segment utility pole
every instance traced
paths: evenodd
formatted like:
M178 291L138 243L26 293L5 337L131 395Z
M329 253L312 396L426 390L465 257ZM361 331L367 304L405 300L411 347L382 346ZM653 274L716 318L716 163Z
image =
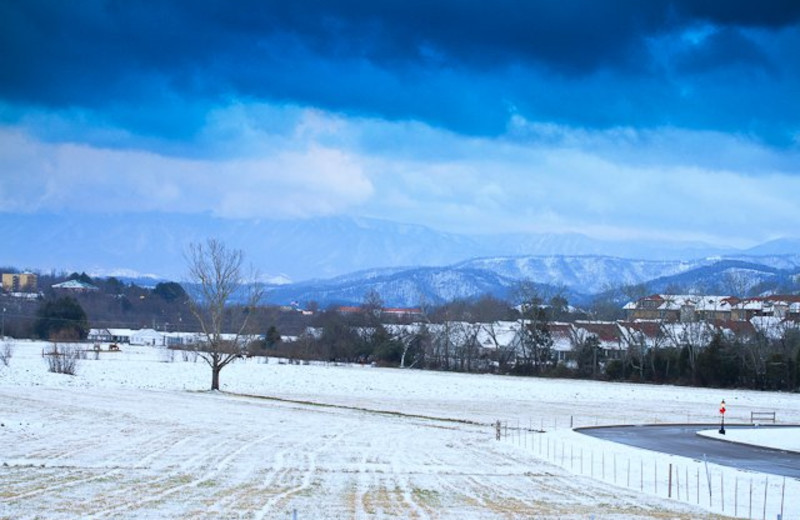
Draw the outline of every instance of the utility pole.
M4 306L2 309L2 330L0 333L0 338L4 338L5 336L5 317L6 309Z

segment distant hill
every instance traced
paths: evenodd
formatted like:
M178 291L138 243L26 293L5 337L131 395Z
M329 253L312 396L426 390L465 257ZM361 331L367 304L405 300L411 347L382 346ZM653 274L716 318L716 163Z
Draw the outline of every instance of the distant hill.
M1 265L41 271L85 272L95 276L115 276L148 284L158 280L183 281L185 270L184 252L189 243L215 237L244 252L246 260L262 274L262 281L270 284L269 297L273 303L314 300L320 303L359 303L368 290L377 290L390 306L411 306L490 294L503 297L522 280L533 281L546 293L565 292L573 303L583 302L611 287L645 283L654 290L680 287L687 290L733 287L748 291L792 287L800 262L800 239L779 239L741 252L694 242L634 241L604 241L573 233L466 235L446 233L421 226L364 218L336 217L301 220L228 220L206 215L146 213L134 215L109 214L29 215L0 213Z
M153 213L131 214L107 214L29 215L0 213L0 232L3 242L0 264L47 271L53 269L101 274L125 272L132 277L141 276L180 279L185 272L184 252L188 244L215 237L245 252L245 256L267 279L297 282L312 279L329 278L367 269L410 266L442 267L480 257L587 255L666 260L677 260L738 253L695 242L603 241L576 234L528 234L464 235L442 232L427 227L366 218L337 217L294 220L253 219L249 220L220 219L212 216Z
M327 280L306 282L275 287L268 291L267 299L273 303L302 302L315 301L324 307L333 304L359 304L368 291L377 291L389 306L413 307L422 303L437 304L459 298L476 298L487 293L504 299L523 281L533 282L544 295L563 293L572 304L586 305L596 295L620 286L642 284L651 292L674 291L745 295L756 289L767 292L800 290L800 255L787 255L782 257L767 257L759 264L753 256L747 261L735 259L705 259L694 261L647 261L595 256L577 257L509 257L485 258L438 268L412 268L363 271ZM775 263L791 266L787 269L770 266Z

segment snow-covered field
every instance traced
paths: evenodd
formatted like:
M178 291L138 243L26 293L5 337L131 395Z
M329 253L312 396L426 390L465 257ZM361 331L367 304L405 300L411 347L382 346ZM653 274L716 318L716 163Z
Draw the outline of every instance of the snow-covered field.
M800 453L800 428L783 428L776 430L761 428L757 428L744 430L734 429L727 429L724 435L719 433L717 428L710 430L706 430L698 432L699 435L719 440L763 447L780 450Z
M207 392L211 372L203 362L160 349L124 346L122 352L89 353L74 377L49 373L41 354L44 343L16 341L9 367L0 367L0 518L293 518L303 519L374 518L614 518L715 518L722 511L761 518L763 497L755 504L733 503L732 493L710 505L700 488L698 463L611 444L570 431L570 425L670 422L716 423L718 402L726 399L729 423L748 420L751 410L776 410L779 423L800 423L800 398L796 395L381 369L361 366L299 365L251 360L237 362L222 371L222 393ZM800 516L800 482L771 477L767 518L773 518L783 490L785 519ZM684 499L668 498L658 467L674 462ZM502 442L495 441L496 419L511 427ZM747 475L764 496L763 475Z

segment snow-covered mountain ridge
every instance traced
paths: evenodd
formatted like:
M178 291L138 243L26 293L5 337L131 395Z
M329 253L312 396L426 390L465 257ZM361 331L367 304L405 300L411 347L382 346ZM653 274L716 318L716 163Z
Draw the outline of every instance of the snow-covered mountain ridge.
M544 295L562 293L573 303L586 304L597 294L614 290L627 285L641 285L654 292L676 291L733 294L744 294L760 287L766 292L797 286L800 280L800 254L768 257L710 258L687 261L653 261L594 256L500 257L476 259L446 267L412 267L404 269L368 270L330 279L287 285L269 290L268 297L272 303L315 301L323 305L336 304L359 304L368 291L377 291L389 306L416 306L422 303L437 304L460 298L474 298L487 294L506 299L521 281L533 282Z
M746 250L725 249L695 242L631 241L601 240L574 233L463 235L441 232L427 227L366 218L335 217L300 220L230 220L211 216L154 213L130 214L79 214L57 215L0 213L0 234L3 238L0 265L21 269L70 271L183 281L186 270L184 253L188 245L213 236L244 252L246 260L260 272L262 281L272 284L270 301L360 302L367 290L377 289L389 305L418 305L423 298L430 303L477 296L486 293L503 296L521 280L529 280L551 290L566 289L576 302L614 286L645 283L655 287L721 287L722 283L750 288L763 284L786 284L800 265L800 239L780 239ZM731 266L720 262L740 262Z

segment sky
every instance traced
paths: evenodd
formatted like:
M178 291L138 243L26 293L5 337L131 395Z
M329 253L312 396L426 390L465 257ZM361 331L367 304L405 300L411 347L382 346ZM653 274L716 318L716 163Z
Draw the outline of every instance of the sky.
M718 245L744 247L779 237L798 237L800 215L800 2L734 0L500 1L442 0L210 1L0 0L0 213L59 215L84 212L138 214L160 212L212 215L223 218L293 219L344 215L379 218L459 233L582 233L600 239L698 240Z

